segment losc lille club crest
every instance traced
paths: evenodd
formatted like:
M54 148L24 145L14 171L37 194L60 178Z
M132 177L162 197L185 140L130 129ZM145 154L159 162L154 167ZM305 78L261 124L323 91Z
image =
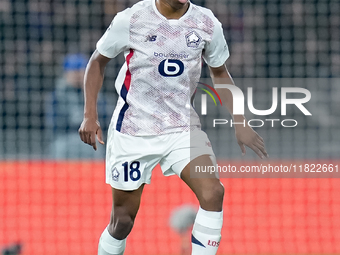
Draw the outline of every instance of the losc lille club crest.
M194 31L191 32L186 35L186 39L187 45L188 47L197 48L201 42L202 40L202 39L199 35L199 34Z
M119 180L119 175L120 175L116 167L112 170L112 177L113 181L114 181L118 182Z

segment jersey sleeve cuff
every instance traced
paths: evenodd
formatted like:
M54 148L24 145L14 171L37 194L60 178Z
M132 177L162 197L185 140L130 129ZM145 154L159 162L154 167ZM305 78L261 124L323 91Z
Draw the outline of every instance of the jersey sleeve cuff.
M116 56L112 56L112 54L111 54L107 51L106 51L100 47L99 46L97 42L96 48L99 53L104 56L111 59L115 57Z
M221 66L226 62L230 55L229 50L225 50L219 57L219 58L213 61L207 62L207 64L211 67L216 68Z

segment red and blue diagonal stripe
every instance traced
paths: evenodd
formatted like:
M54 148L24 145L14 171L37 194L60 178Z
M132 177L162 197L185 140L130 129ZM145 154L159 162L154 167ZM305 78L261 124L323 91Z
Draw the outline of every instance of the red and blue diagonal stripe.
M122 87L120 92L120 96L122 97L125 102L125 103L119 113L117 122L116 126L116 130L120 132L121 130L122 124L124 117L125 113L128 109L129 108L129 104L127 102L127 95L130 88L131 82L131 78L130 65L130 61L133 56L134 52L131 48L129 53L126 58L127 68L126 74L123 86Z

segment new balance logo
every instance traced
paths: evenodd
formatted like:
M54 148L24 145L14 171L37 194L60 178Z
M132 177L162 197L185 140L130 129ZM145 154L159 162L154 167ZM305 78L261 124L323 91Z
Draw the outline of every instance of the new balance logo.
M157 37L156 35L148 35L145 41L145 42L149 41L152 42L156 41Z

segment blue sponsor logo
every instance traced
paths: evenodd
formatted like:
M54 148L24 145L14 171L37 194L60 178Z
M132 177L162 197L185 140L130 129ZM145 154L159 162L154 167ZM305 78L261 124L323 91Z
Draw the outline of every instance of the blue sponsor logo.
M184 71L184 65L182 61L174 59L164 59L160 64L158 69L160 74L163 76L168 77L173 77L180 76Z

